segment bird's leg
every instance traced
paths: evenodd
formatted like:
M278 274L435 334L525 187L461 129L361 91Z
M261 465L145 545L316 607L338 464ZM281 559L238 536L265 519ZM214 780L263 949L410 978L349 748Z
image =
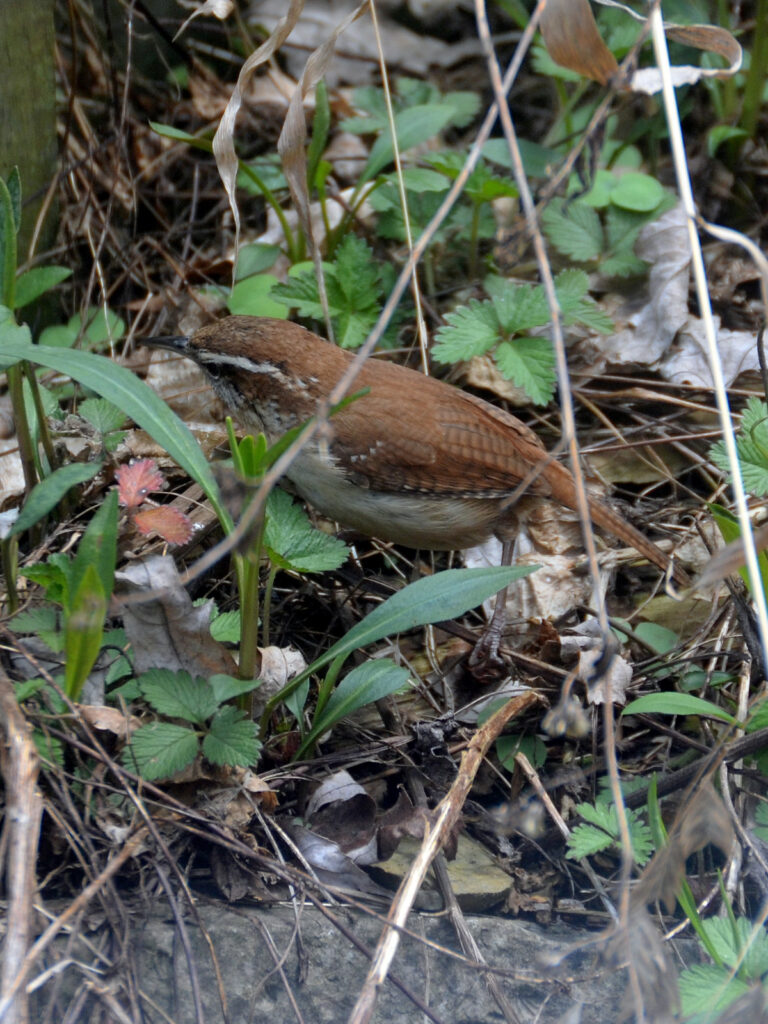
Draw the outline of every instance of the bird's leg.
M506 674L506 665L498 653L506 620L506 605L509 586L497 593L493 612L489 622L470 656L469 667L472 675L482 683L494 682ZM502 542L501 566L511 566L515 542L515 539L507 539Z

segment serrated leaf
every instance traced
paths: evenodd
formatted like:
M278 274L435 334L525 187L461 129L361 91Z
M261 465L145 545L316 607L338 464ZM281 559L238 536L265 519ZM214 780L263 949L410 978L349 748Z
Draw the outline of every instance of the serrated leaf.
M599 215L594 208L582 202L576 201L568 204L562 202L550 204L542 214L542 223L548 239L558 251L569 258L582 262L596 260L601 254L604 244L603 231Z
M494 354L495 360L502 375L523 389L535 404L546 404L551 398L555 387L554 354L551 343L548 338L528 337L521 337L499 344Z
M218 765L247 766L255 764L258 760L261 748L261 744L258 738L256 723L245 719L245 713L232 706L226 706L220 710L210 723L209 731L203 739L203 754L211 762Z
M614 843L613 837L605 832L591 825L585 824L579 824L572 830L568 839L568 850L566 856L571 859L582 859L611 848Z
M216 712L219 704L211 687L201 678L193 678L185 671L175 672L165 669L153 669L139 676L138 682L144 697L158 713L171 717L182 718L192 723L202 724Z
M313 270L306 270L301 273L290 275L286 281L272 286L269 293L270 297L291 309L296 309L299 315L307 318L322 319L324 315Z
M41 267L33 268L17 277L15 289L15 300L16 308L20 309L34 301L42 295L69 277L72 273L71 269L63 266L50 265Z
M622 711L621 715L648 714L681 715L686 716L693 715L713 718L736 725L737 721L734 717L711 702L691 695L667 692L663 693L645 695L628 704Z
M541 286L520 285L494 275L489 275L484 282L484 288L491 298L499 321L504 331L510 334L526 332L534 328L544 326L549 323L551 316L545 293Z
M379 270L373 258L373 251L362 238L350 234L345 237L337 251L334 267L334 275L346 300L350 310L356 310L378 304L381 297L381 287L379 281Z
M721 918L713 917L706 919L702 923L717 954L726 966L733 967L741 960L742 950L747 950L741 968L750 979L758 979L768 971L768 937L764 928L758 930L753 936L753 923L744 917L733 920L728 917Z
M362 310L349 309L333 317L337 341L341 348L354 349L360 347L369 335L378 318L379 309L378 305Z
M492 304L472 299L467 306L445 315L447 325L439 328L435 334L436 342L432 349L432 355L439 362L450 363L484 354L498 342L500 325Z
M644 275L648 268L648 264L634 254L630 249L608 256L600 262L600 270L607 277L627 277Z
M165 480L154 459L144 458L120 466L114 474L118 484L118 496L119 504L130 509L138 508L146 499L150 493L160 491L165 485Z
M59 611L52 607L39 607L16 614L7 624L14 633L21 634L57 631L59 623Z
M768 409L765 403L752 396L748 401L744 411L736 441L740 467L745 489L756 496L761 497L768 494ZM730 475L730 466L724 442L717 442L710 450L710 457L719 468Z
M706 1014L704 1021L708 1024L715 1024L718 1015L731 1003L749 990L748 984L738 978L734 978L727 969L714 965L697 965L681 972L679 978L682 1015L688 1020L693 1014Z
M54 508L72 488L93 478L102 468L102 462L72 463L58 468L33 488L10 532L11 536L19 535L37 523Z
M306 751L312 747L318 738L335 724L358 709L385 697L403 688L409 679L409 672L388 659L381 659L364 663L351 671L337 686L296 753L296 757L300 758Z
M97 399L89 398L80 403L78 410L79 414L96 429L99 433L104 434L119 430L126 424L126 417L124 412L115 405L104 398Z
M267 515L263 541L273 562L283 568L304 572L330 571L342 565L349 555L349 549L343 542L314 528L302 508L285 492L274 488L267 500Z
M188 766L196 757L199 747L198 737L194 731L186 727L173 724L156 722L139 728L132 736L130 744L125 749L122 759L126 765L148 780L170 776Z

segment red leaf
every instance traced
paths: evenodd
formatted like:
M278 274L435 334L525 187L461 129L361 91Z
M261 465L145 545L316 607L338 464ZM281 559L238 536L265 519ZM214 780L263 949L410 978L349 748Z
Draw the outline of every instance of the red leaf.
M133 518L134 523L142 534L148 535L154 532L167 542L173 544L184 544L190 540L194 531L192 522L183 512L169 505L143 509L136 513Z
M119 498L119 503L129 508L136 508L144 501L148 493L162 489L165 482L162 474L153 459L145 458L120 467L115 474L118 482Z

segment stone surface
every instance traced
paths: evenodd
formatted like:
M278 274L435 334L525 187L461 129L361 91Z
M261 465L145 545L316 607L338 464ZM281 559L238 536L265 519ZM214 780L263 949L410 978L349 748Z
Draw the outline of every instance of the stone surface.
M183 918L202 1001L202 1018L196 1015L189 967L180 933L170 914L131 914L125 943L136 966L139 998L145 1024L193 1024L202 1019L208 1024L280 1024L301 1020L315 1024L342 1024L347 1020L365 979L369 961L315 908L307 906L294 912L290 905L259 909L242 905L229 905L198 901L198 914L215 950L228 1010L224 1016L208 941L190 913ZM620 1019L619 1007L626 988L624 971L605 972L594 959L593 933L579 933L558 923L541 926L499 916L467 916L468 924L488 963L512 973L499 981L523 1024L578 1020L583 1024L603 1024ZM391 972L404 982L444 1024L490 1024L505 1019L490 996L480 971L406 936L402 940ZM59 986L57 1009L69 1008L75 988L94 976L81 966L93 962L93 945L104 947L103 936L93 932L66 948L71 965L36 993L35 1019L43 1019L52 985ZM423 1024L427 1017L388 980L378 995L374 1020L380 1024ZM451 924L443 916L413 915L408 926L418 935L449 950L460 951ZM333 912L371 951L375 946L383 926L378 920L349 908L335 907ZM105 972L111 997L124 1010L124 1020L135 1021L119 969ZM91 996L77 1015L78 1024L103 1022L104 1004ZM548 967L581 942L585 951L573 952L560 969ZM302 1017L296 1016L288 995L289 989ZM104 961L93 964L104 972Z

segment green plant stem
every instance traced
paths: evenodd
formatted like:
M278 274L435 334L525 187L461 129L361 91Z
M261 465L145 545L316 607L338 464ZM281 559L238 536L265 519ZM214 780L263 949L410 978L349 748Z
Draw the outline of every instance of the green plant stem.
M270 615L272 596L274 584L278 570L275 566L271 565L269 571L265 587L264 600L264 608L262 618L262 644L265 648L269 645L270 629Z
M331 664L319 688L315 712L314 719L317 720L328 701L332 693L338 678L339 673L347 656L338 656Z
M431 249L427 249L424 253L423 262L426 290L430 298L435 298L436 290L433 255Z
M8 606L8 613L12 615L19 609L18 593L16 584L17 580L17 555L18 539L14 536L0 541L0 555L3 575L5 582Z
M26 494L28 495L37 482L37 475L35 465L35 447L32 440L23 397L22 376L22 368L20 363L7 368L7 379L16 429L19 451L25 483Z
M469 277L470 281L474 281L477 277L478 269L479 225L480 225L481 203L474 202L472 209L469 262L468 267Z
M29 385L37 417L39 437L49 465L49 472L58 468L59 462L55 452L36 376L30 363L26 361L22 365L24 374Z
M239 169L248 176L262 193L274 212L279 221L285 237L290 263L300 262L305 256L305 243L302 232L298 229L296 237L290 227L286 216L279 202L273 193L264 182L255 170L243 161L239 159Z
M252 557L236 556L241 565L241 570L237 573L240 584L241 612L241 634L239 668L239 678L252 680L255 676L258 635L259 609L259 561Z

